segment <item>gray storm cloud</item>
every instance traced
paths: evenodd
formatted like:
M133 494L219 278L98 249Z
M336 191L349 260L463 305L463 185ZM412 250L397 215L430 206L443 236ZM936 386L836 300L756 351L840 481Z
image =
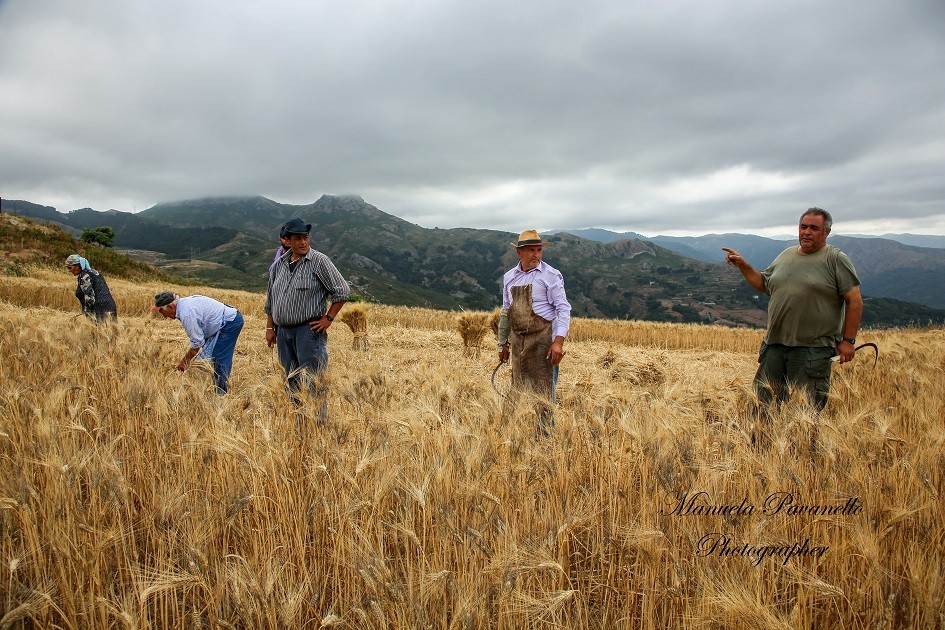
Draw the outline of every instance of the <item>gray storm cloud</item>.
M835 212L838 231L945 233L945 83L937 79L945 60L945 11L939 2L612 2L409 2L243 1L132 3L116 0L6 0L0 7L0 195L56 206L61 212L77 208L140 210L162 201L215 195L260 194L285 203L308 203L323 193L355 193L381 209L425 226L521 229L522 225L627 229L647 234L777 230L793 224L799 210L815 204Z

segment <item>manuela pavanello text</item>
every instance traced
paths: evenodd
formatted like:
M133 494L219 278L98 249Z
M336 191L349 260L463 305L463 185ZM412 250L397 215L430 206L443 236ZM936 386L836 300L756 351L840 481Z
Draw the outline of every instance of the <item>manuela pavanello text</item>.
M772 516L780 515L795 516L835 516L858 515L863 512L863 506L857 497L851 497L840 502L830 503L809 502L799 501L792 492L777 492L769 494L763 501L757 504L750 502L746 497L737 502L714 502L708 493L704 492L686 493L670 502L672 509L668 510L664 508L660 510L661 514L669 516L751 516L755 515Z
M732 526L737 524L740 517L749 518L756 516L772 519L784 519L837 517L854 517L862 514L864 507L858 497L853 496L834 501L813 501L803 499L791 492L772 492L759 501L751 501L747 496L736 500L715 500L707 491L687 492L679 496L669 496L660 512L661 516L678 518L693 517L719 517ZM809 557L820 558L830 549L829 545L813 543L810 538L761 544L742 540L733 532L712 531L701 536L695 544L694 554L698 557L744 557L757 567L767 558L779 559L783 565L792 559Z

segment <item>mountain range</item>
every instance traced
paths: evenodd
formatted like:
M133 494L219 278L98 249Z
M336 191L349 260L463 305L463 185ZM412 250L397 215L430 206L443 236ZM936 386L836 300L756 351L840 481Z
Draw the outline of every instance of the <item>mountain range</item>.
M884 237L850 236L831 234L828 242L848 254L854 263L862 283L864 295L899 299L937 308L945 308L945 237L925 235L888 235ZM648 238L632 232L620 233L597 229L586 230L568 230L568 233L603 242L616 242L627 239L645 239L682 255L707 262L720 262L723 258L722 246L737 249L756 269L762 269L786 248L797 243L797 239L783 240L740 234L712 234L696 237L657 236ZM936 246L922 247L908 244L903 241L930 243Z
M598 228L578 228L576 229L563 229L549 230L548 233L553 234L561 232L566 232L592 240L603 242L612 242L620 240L635 239L651 240L671 249L693 241L697 242L704 237L678 237L659 235L652 237L643 236L634 232L615 232L610 230ZM891 240L902 244L920 247L945 249L945 236L902 233L889 233L881 235L855 235L850 238L881 239ZM786 242L794 243L796 236L770 237L752 237L763 241ZM705 235L709 237L718 235ZM715 252L710 252L713 257ZM697 245L696 250L700 249Z
M63 214L50 207L3 199L1 208L38 219L57 223L77 236L83 229L108 225L116 231L115 246L166 271L214 286L263 291L276 245L278 226L295 215L313 224L312 246L329 255L363 299L382 303L436 308L488 310L498 305L500 276L518 261L510 244L517 235L495 230L423 228L386 213L356 196L323 196L309 205L281 204L264 197L220 197L158 204L139 213L82 209ZM645 238L633 233L620 234L603 230L568 230L547 235L553 245L546 253L546 261L564 272L570 301L577 316L764 326L766 298L750 289L737 271L722 264L721 246L737 248L755 267L762 268L790 243L743 234ZM864 324L881 326L945 322L945 249L918 247L883 238L857 238L831 235L830 241L848 253L858 268L868 303Z

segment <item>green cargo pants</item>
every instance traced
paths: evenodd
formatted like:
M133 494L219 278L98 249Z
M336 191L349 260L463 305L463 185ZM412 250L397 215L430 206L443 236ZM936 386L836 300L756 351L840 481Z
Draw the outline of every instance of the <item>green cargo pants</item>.
M780 404L788 399L792 389L804 389L810 403L821 412L828 402L831 370L831 358L837 353L834 347L812 347L762 343L758 358L759 366L754 379L755 392L763 406L770 405L774 399Z

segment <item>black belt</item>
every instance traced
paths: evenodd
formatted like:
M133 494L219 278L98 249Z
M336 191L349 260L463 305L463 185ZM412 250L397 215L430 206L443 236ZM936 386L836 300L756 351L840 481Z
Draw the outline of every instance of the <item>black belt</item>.
M295 328L303 326L307 326L321 319L325 315L322 315L311 319L307 321L297 324L290 325L282 324L276 324L277 327L290 328Z

